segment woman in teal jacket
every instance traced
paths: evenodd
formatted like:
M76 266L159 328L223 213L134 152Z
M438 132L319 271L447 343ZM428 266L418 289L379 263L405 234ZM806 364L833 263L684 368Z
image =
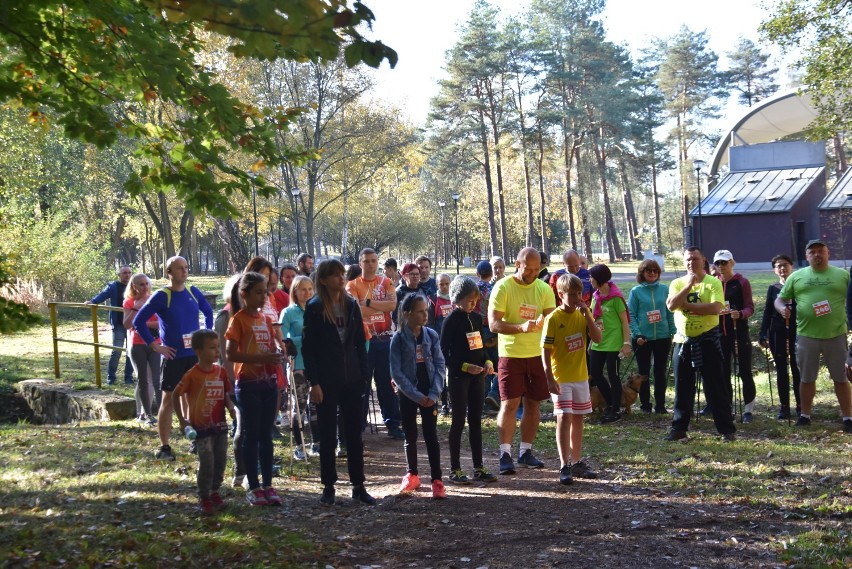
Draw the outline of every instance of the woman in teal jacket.
M656 261L648 259L642 262L638 268L636 279L639 284L630 291L627 303L630 316L629 322L639 374L650 377L652 358L654 367L654 412L660 414L668 413L665 407L665 395L667 387L667 364L673 336L675 332L673 313L667 308L666 301L669 290L668 285L659 282L661 272L660 267ZM641 408L646 413L651 413L650 390L649 381L644 381L641 386L639 395Z

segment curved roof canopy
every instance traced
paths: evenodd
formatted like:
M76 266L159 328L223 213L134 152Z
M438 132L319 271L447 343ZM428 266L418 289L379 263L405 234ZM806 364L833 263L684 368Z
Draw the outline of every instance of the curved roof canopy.
M748 109L719 141L714 151L710 166L710 175L716 174L721 167L729 163L728 149L732 146L747 145L774 141L804 131L817 116L817 112L811 104L809 95L805 92L791 92L769 98Z

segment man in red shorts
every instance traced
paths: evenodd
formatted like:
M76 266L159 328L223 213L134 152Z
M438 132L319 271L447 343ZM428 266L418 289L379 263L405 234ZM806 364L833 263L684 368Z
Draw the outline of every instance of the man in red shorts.
M488 320L491 331L498 334L498 380L501 402L497 420L500 443L500 474L514 474L516 469L510 452L516 426L516 414L522 399L524 405L521 420L518 465L529 468L541 468L544 464L533 455L532 447L540 421L540 402L550 398L546 377L541 358L540 342L544 318L556 308L553 292L545 282L537 278L541 269L541 259L538 250L529 247L521 250L515 263L516 274L496 282L490 297L488 312Z

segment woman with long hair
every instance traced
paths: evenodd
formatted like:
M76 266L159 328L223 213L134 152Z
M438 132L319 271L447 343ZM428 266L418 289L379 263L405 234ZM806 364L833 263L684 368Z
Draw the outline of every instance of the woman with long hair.
M147 275L140 273L133 276L125 291L123 322L125 328L130 331L129 343L130 347L130 359L137 376L135 394L137 419L150 425L155 425L159 402L161 359L160 354L155 351L138 335L133 327L133 320L136 314L150 297L152 284ZM152 316L146 324L153 334L157 334L159 327L157 316Z
M362 405L367 380L370 376L366 351L366 341L361 313L358 303L345 292L345 269L342 263L334 259L327 259L318 264L315 274L315 295L305 306L302 348L306 379L310 387L310 399L316 405L318 427L320 438L320 462L323 491L320 501L323 506L332 506L335 501L337 427L337 413L340 408L347 447L347 464L353 499L369 505L375 504L375 500L365 489L362 431Z

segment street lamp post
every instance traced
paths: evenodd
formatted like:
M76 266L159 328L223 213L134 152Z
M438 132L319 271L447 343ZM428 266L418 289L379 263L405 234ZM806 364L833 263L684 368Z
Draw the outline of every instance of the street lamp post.
M445 271L447 268L447 251L446 242L445 225L444 208L447 204L442 200L438 202L441 213L441 225L442 233L441 231L442 241L442 254L444 261Z
M695 168L697 180L698 206L698 226L699 232L698 237L699 237L697 246L703 251L703 229L702 206L701 189L700 176L701 170L706 164L704 160L696 159L692 162Z
M300 224L298 212L298 203L301 190L295 186L290 190L294 200L294 214L296 226L296 235L297 257L301 252L300 229Z
M456 267L456 274L458 275L460 271L459 266L460 266L459 249L458 219L458 202L460 198L460 193L454 192L452 195L452 199L454 200L455 218L455 245Z
M249 172L249 176L251 180L252 186L253 219L254 229L255 253L255 257L259 256L259 247L258 226L257 215L256 194L255 179L258 173L254 172Z

